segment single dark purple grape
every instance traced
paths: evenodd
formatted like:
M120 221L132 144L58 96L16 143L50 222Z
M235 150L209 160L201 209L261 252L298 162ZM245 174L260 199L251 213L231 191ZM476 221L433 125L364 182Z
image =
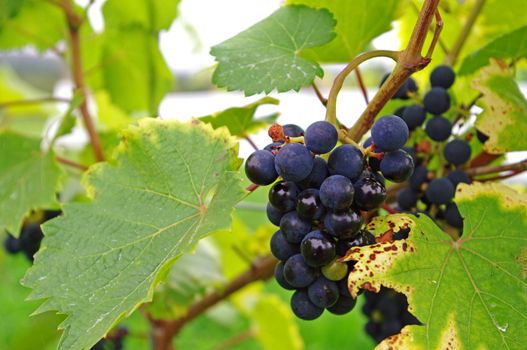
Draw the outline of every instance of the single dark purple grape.
M278 262L275 268L275 272L274 275L277 282L281 287L287 290L295 290L295 287L291 286L285 279L283 272L284 272L284 262L280 261L281 262Z
M438 178L440 179L435 179L430 182L426 191L426 197L430 203L435 204L445 204L449 203L452 199L455 193L455 189L452 183L446 178Z
M444 89L449 89L454 83L456 77L455 73L451 67L447 65L439 65L433 69L430 75L430 83L432 87L440 87Z
M319 190L315 189L306 189L299 194L297 198L297 202L296 211L299 217L305 220L310 221L318 221L324 216L325 210L324 206L323 206L319 196Z
M417 166L414 170L413 174L410 176L409 181L410 188L415 191L419 191L421 190L421 186L428 181L428 176L429 172L427 168L423 166Z
M385 153L381 162L380 166L381 172L385 178L391 181L396 182L403 182L407 180L412 174L414 169L414 164L412 159L409 154L402 150L396 150L398 151L389 152Z
M295 209L296 205L297 197L300 191L299 190L295 183L291 182L283 181L279 181L271 187L269 191L268 198L270 203L277 209L285 213Z
M440 87L434 87L426 93L423 99L423 103L426 110L430 113L435 115L439 115L444 113L448 111L450 107L451 103L450 97L447 90Z
M318 189L322 183L329 175L329 173L326 161L322 158L318 156L314 158L313 168L307 178L301 181L297 182L297 185L302 189L314 188Z
M393 116L394 115L401 117L403 116L401 115L403 115L406 108L406 106L402 106L398 108L393 112Z
M403 188L397 192L397 203L400 209L404 211L407 211L415 207L419 198L419 193L410 188Z
M274 155L278 152L280 148L284 143L283 141L276 141L278 142L273 142L264 147L263 150L270 152Z
M312 303L317 306L321 308L326 308L331 306L335 304L339 298L339 290L337 284L333 281L331 281L322 276L321 276L308 287L308 296Z
M282 126L283 128L284 135L290 137L299 137L304 135L304 130L300 127L298 125L292 124L287 124Z
M316 154L324 154L330 152L335 146L338 140L338 133L335 127L330 123L326 121L317 121L308 127L305 133L304 140L307 148L312 152Z
M298 290L291 296L291 308L294 314L299 318L305 320L313 320L319 317L323 313L324 309L318 307L311 302L309 298L306 290Z
M337 282L337 287L338 285L340 295L344 297L352 298L351 294L348 287L348 277L345 278Z
M346 144L347 145L342 145L334 149L331 153L328 159L328 166L330 174L335 175L340 175L348 177L352 181L358 177L363 170L365 161L362 153L359 149L352 145Z
M460 213L456 203L452 202L447 205L444 215L445 219L445 220L448 224L454 227L461 229L463 228L463 218Z
M418 105L412 105L405 108L403 115L401 117L407 125L409 130L414 130L422 125L426 118L426 110L422 106Z
M440 142L445 141L449 138L452 132L452 123L446 118L442 116L435 116L428 120L425 126L425 132L432 140Z
M276 226L280 226L280 221L284 213L275 207L270 203L268 203L266 207L266 213L268 218L270 222Z
M15 254L20 252L22 249L20 242L21 241L10 234L7 234L7 235L4 241L4 247L7 252L11 254Z
M305 235L311 231L311 223L306 221L302 220L295 211L292 211L284 214L280 222L280 230L284 236L287 241L294 244L297 244L301 242Z
M290 143L283 146L274 158L274 162L276 171L284 180L296 182L303 180L308 177L312 170L314 161L313 157L309 150L302 144L298 143Z
M319 195L323 205L328 208L335 209L345 209L350 207L353 202L354 192L354 188L352 183L349 178L341 175L332 175L325 180L321 185Z
M386 198L386 189L383 183L379 182L372 174L368 176L360 177L354 185L354 203L355 207L361 210L366 211L372 210L377 208L383 203Z
M28 258L32 261L35 253L39 250L41 241L44 237L39 223L35 223L31 224L28 224L23 227L19 238L20 242L20 246L23 251Z
M306 264L301 254L296 254L290 258L286 261L284 266L283 273L286 281L292 286L296 288L304 288L308 286L315 281L319 274L319 270Z
M458 170L451 171L447 176L447 178L451 181L455 188L456 188L459 183L464 183L469 184L472 182L469 176L465 171L456 169Z
M331 262L335 256L335 243L329 239L319 231L312 231L304 237L300 245L300 250L305 262L310 266L317 267L323 266Z
M356 304L356 299L350 297L340 296L338 300L335 304L330 307L326 309L333 314L338 315L343 315L348 313L352 311Z
M462 140L456 139L447 143L443 149L443 153L446 160L450 163L456 165L460 165L466 163L470 159L471 155L471 148L468 142Z
M408 127L403 119L394 115L388 115L377 119L372 128L371 133L374 144L381 150L386 152L398 150L404 146L408 139L409 135L409 131Z
M270 241L270 249L272 254L279 260L285 261L294 255L300 253L300 247L296 244L289 243L285 238L283 234L278 229L273 235Z
M347 239L353 237L359 230L363 223L363 219L361 215L357 212L351 209L339 211L332 212L328 212L324 219L324 225L328 233L335 237L339 239Z
M275 158L272 153L264 150L259 150L252 153L247 160L245 164L245 172L250 181L258 185L268 185L272 183L277 179L278 175L275 169Z
M354 247L361 246L371 245L376 243L375 236L370 232L366 230L361 230L352 238L339 240L336 245L336 251L338 256L345 256L348 250Z

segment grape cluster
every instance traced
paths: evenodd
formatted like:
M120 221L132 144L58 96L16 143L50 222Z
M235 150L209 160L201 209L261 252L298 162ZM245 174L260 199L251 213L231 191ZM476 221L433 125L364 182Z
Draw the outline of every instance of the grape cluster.
M374 293L367 291L364 293L365 299L362 309L363 313L368 316L369 319L365 327L366 332L378 343L388 337L399 333L402 328L407 325L417 325L421 323L408 311L408 303L404 294L398 293L392 289L382 287L378 293Z
M430 75L430 90L425 93L421 103L417 103L418 97L414 98L412 104L400 108L394 113L403 119L411 133L417 133L417 136L426 136L412 147L415 158L416 166L413 174L409 179L409 187L401 189L397 194L397 209L413 213L422 212L437 220L441 220L462 231L463 221L456 204L452 201L458 183L471 183L469 175L463 170L463 166L471 159L471 148L468 140L453 135L453 123L445 115L451 108L451 100L448 90L455 82L455 72L448 66L442 65L435 68ZM441 164L440 171L433 172L429 166L434 156L439 156ZM486 136L477 130L477 137L484 142ZM418 130L420 128L424 129L424 133Z
M375 237L369 232L361 228L364 222L362 212L378 209L386 198L385 178L397 182L406 181L413 171L413 159L402 148L407 141L409 131L402 119L396 116L384 116L374 124L372 134L373 146L364 148L348 144L337 146L338 134L334 126L326 121L315 122L304 131L296 125L273 125L268 132L274 142L251 154L245 165L246 174L250 180L259 185L268 185L275 182L269 191L267 213L269 221L279 227L270 242L271 252L280 262L276 265L275 276L279 284L287 290L295 290L291 299L291 309L300 319L311 320L319 317L325 309L334 314L341 315L353 310L355 303L347 287L348 272L353 268L354 262L339 261L351 247L375 244ZM373 160L378 161L378 167L372 167ZM321 154L328 154L326 161Z
M124 343L125 337L130 333L126 327L120 326L109 334L104 338L100 340L93 346L92 346L90 350L120 350L124 349Z
M41 241L43 237L43 234L40 225L46 221L61 215L61 211L55 210L44 210L39 221L25 223L21 230L19 238L16 238L9 233L8 232L4 242L5 250L11 254L23 253L32 262L34 254L39 250Z

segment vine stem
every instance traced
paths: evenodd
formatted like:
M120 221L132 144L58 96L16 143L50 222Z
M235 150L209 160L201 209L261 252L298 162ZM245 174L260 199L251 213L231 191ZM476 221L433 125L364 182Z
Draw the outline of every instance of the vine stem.
M208 294L190 306L185 314L179 318L174 320L155 320L150 317L150 321L153 325L152 336L154 340L155 350L173 350L172 342L172 338L178 334L185 325L234 293L254 282L266 280L272 277L277 260L272 255L268 255L256 259L250 268L232 280L220 290L216 290Z
M323 106L326 107L327 103L327 99L323 96L320 90L314 81L312 84L313 90L314 90L317 97Z
M50 1L63 10L68 24L68 32L70 41L71 61L71 69L76 92L83 97L82 101L79 106L80 112L89 137L94 154L97 161L104 161L105 157L102 148L101 143L88 108L86 87L83 72L80 35L79 32L85 18L76 13L71 0L65 0L61 1Z
M59 156L55 156L56 161L60 163L82 171L86 171L88 168L87 166L80 164L65 158Z
M336 105L338 93L339 93L347 76L357 67L363 62L375 57L386 57L391 58L395 61L397 61L399 56L399 52L387 50L375 50L363 53L355 57L337 76L334 81L328 96L327 103L326 118L324 119L337 127Z
M449 64L453 66L455 65L463 47L466 42L471 31L475 23L485 4L485 0L477 0L468 17L466 22L460 32L452 48L447 56L447 60Z
M509 164L496 166L484 166L466 169L467 174L474 176L498 173L506 171L514 171L519 173L527 170L527 158L519 162Z
M57 97L41 97L43 98L39 98L20 100L8 101L4 102L0 102L0 108L5 108L12 107L29 105L33 104L50 103L70 103L72 99Z
M355 69L355 73L359 87L360 87L362 94L366 104L370 103L369 102L369 99L367 90L363 80L361 72L359 67L357 66Z
M437 8L439 0L425 0L424 4L419 13L418 18L407 47L397 55L394 59L397 63L392 73L380 88L365 110L354 125L348 132L348 136L356 142L360 141L361 137L371 128L375 117L388 101L402 85L411 74L426 67L430 61L434 49L439 39L439 36L442 29L442 21ZM427 52L426 56L422 57L422 51L429 27L434 16L436 20L436 26L431 44Z

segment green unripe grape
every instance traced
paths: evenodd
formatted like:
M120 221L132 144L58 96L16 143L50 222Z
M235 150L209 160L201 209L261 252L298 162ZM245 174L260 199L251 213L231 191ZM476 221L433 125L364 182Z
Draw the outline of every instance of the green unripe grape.
M328 279L333 281L337 281L341 280L347 276L348 272L348 267L346 263L344 262L339 262L335 259L329 263L321 268L322 274Z

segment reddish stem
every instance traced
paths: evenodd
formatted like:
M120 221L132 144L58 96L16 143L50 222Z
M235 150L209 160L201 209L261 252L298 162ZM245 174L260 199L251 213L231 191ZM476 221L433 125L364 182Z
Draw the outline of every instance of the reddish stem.
M360 88L364 99L366 104L369 104L369 100L368 93L363 80L361 72L359 67L356 67L354 71Z

